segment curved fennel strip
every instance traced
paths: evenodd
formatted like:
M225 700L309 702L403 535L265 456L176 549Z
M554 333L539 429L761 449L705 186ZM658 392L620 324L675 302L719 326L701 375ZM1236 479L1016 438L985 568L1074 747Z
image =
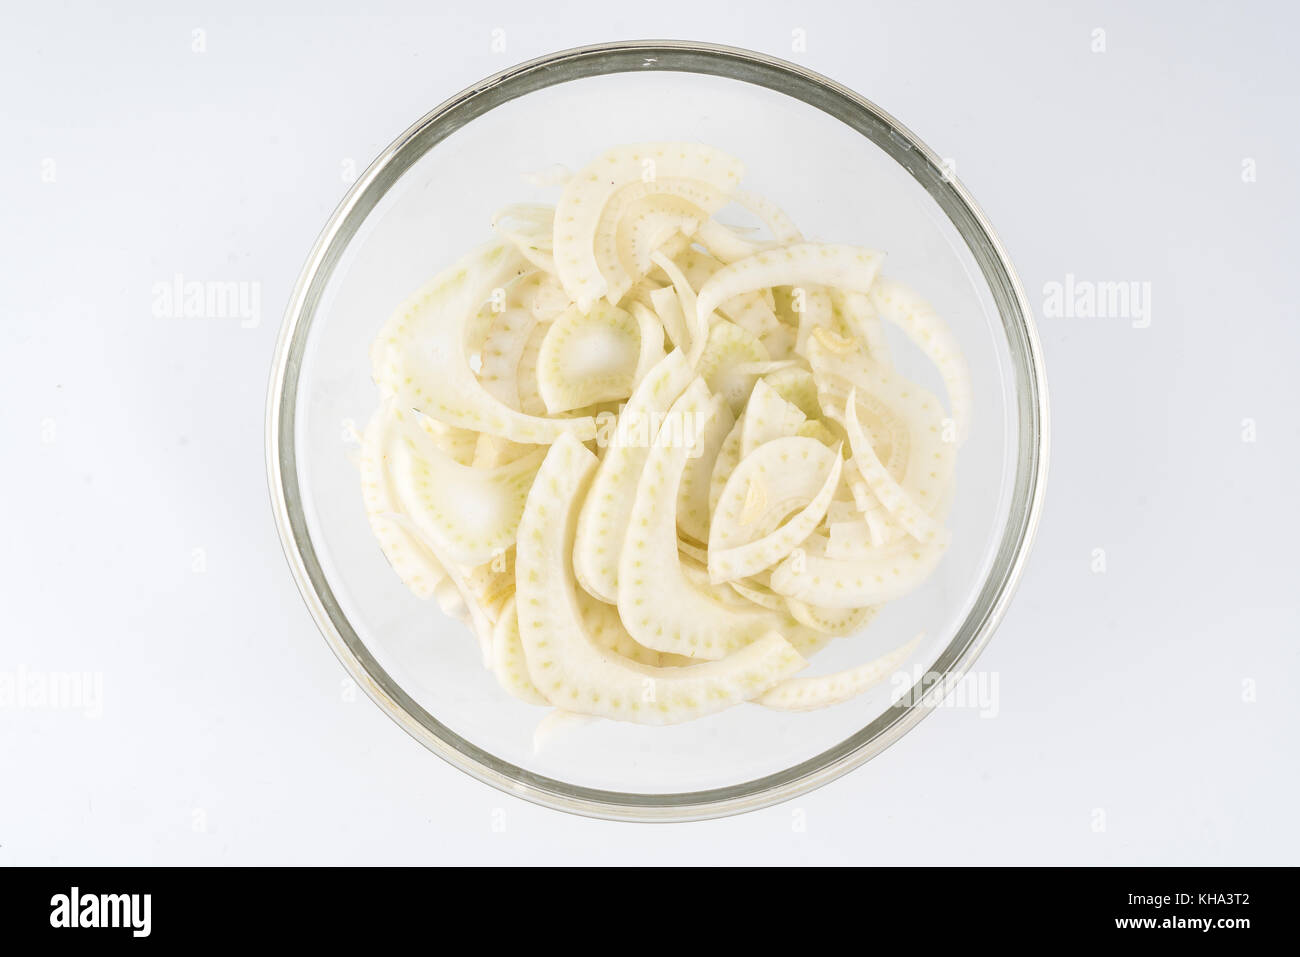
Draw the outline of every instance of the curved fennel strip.
M734 415L740 413L760 371L749 367L769 362L769 355L759 339L735 324L723 319L712 324L702 348L692 361L713 392L723 394Z
M677 295L681 312L688 327L687 336L690 345L687 354L692 365L698 364L710 333L707 316L701 318L696 307L696 295L689 281L681 270L667 255L660 251L652 255L652 261L661 268L669 280Z
M629 522L638 483L661 420L694 376L682 353L676 349L647 374L628 401L583 504L577 526L574 553L575 573L583 588L592 595L612 604L617 602L620 553Z
M809 419L818 419L823 415L815 378L810 370L799 366L792 366L766 374L763 381L786 401L794 405Z
M690 235L729 200L727 193L702 181L668 177L644 179L644 166L641 180L621 187L610 199L602 212L593 243L598 269L608 285L605 294L609 302L617 303L639 278L651 270L649 256L675 231Z
M838 448L832 451L813 439L790 437L767 442L742 460L729 479L713 519L709 542L709 570L714 583L750 577L783 559L821 524L840 478L843 462ZM776 529L766 530L775 522L780 522L795 509L799 510Z
M533 683L549 702L567 711L650 724L669 724L701 717L754 697L801 669L807 663L778 633L765 634L729 659L684 667L656 668L617 658L594 645L586 633L578 603L571 562L573 530L578 507L596 466L596 457L569 435L552 444L530 495L520 529L517 598L520 634Z
M399 414L391 405L384 405L375 412L363 434L359 464L362 492L368 520L386 558L401 580L419 597L425 599L433 597L435 587L448 576L440 562L399 517L400 507L387 467L386 457L390 434L396 425Z
M804 711L817 709L844 702L862 693L891 675L908 659L919 643L919 635L910 642L866 664L831 675L788 679L780 683L759 698L757 702L771 709L790 711Z
M638 354L633 373L633 388L643 380L648 374L666 355L664 344L665 335L663 327L655 314L642 303L634 301L631 305L632 313L637 323L639 339Z
M649 297L654 310L673 346L685 353L690 349L690 335L676 290L670 285L649 292Z
M548 701L537 689L529 675L526 658L519 629L516 605L513 595L507 602L498 621L494 632L492 669L502 687L514 697L531 704L546 705Z
M762 220L779 244L799 243L803 241L802 235L791 219L781 209L768 199L746 190L735 190L733 194L733 200Z
M942 526L921 507L882 465L863 432L857 417L856 388L847 399L844 421L850 440L854 463L875 498L885 509L908 533L922 543L932 542L941 535Z
M723 442L734 426L734 418L723 396L715 395L697 424L698 441L691 450L684 468L677 503L677 522L679 531L701 543L708 542L710 521L709 495L711 478Z
M692 560L703 569L707 564L707 547L695 545L679 538L678 543L678 547L679 551L683 556ZM687 567L688 562L683 562L683 568Z
M798 313L797 339L794 349L799 355L805 355L808 347L808 341L815 335L824 342L839 340L847 343L834 330L835 316L830 295L826 290L816 286L799 287L797 291L801 294L801 308Z
M539 392L549 414L566 412L608 400L626 398L631 393L643 340L641 326L630 313L606 303L596 303L587 314L571 308L558 316L550 325L542 341L537 370Z
M705 321L722 302L739 294L766 287L783 286L801 287L806 285L831 286L861 292L869 292L876 277L882 260L881 253L844 245L797 243L781 249L765 250L752 257L729 264L715 273L697 294L697 311Z
M873 362L887 369L892 369L893 363L890 347L884 333L883 324L868 294L832 289L832 299L841 324L849 335L858 338L865 346L868 355Z
M782 324L760 290L738 295L719 304L717 314L741 327L754 336L760 338L781 328ZM700 289L725 263L694 247L687 247L675 261L686 281L692 289Z
M756 583L752 578L738 581L731 581L727 583L733 591L744 599L762 607L775 611L789 609L789 600ZM791 609L791 615L799 622L820 631L825 631L799 619Z
M513 409L519 410L518 372L521 358L537 321L530 310L516 307L507 309L500 313L490 326L481 351L481 368L478 375L485 389L498 401Z
M595 647L631 661L652 666L680 663L674 656L666 656L638 644L627 632L619 616L616 606L600 601L579 588L576 593L580 613L587 635Z
M359 465L368 519L386 557L403 582L420 598L434 597L445 612L465 622L478 638L486 663L490 661L493 624L473 596L473 590L459 567L422 533L405 509L399 484L393 481L388 462L396 433L411 413L403 413L390 399L376 411L364 433Z
M538 269L553 276L556 271L551 250L553 231L553 208L541 205L517 204L499 211L492 219L492 228L504 239L513 245L520 254ZM512 221L516 226L512 228Z
M800 623L819 632L835 637L841 637L852 633L865 626L876 614L878 610L876 606L865 606L847 609L830 609L822 608L791 598L786 598L785 603L792 617Z
M697 227L694 238L716 258L723 263L733 262L756 254L762 247L758 244L746 239L735 231L713 219L707 219Z
M808 603L829 608L848 608L879 604L899 598L920 586L936 567L946 548L946 542L924 544L907 540L876 549L867 557L856 559L834 559L808 552L795 552L772 571L771 582L772 590Z
M882 318L898 326L936 365L945 384L956 429L956 439L959 444L968 435L973 401L971 380L965 359L948 327L923 300L901 283L886 278L870 291L870 299Z
M404 404L449 425L486 432L524 443L548 444L562 434L572 434L584 440L594 437L595 425L591 418L562 420L543 418L521 414L493 397L481 384L467 362L465 340L466 323L478 312L480 303L528 270L521 256L501 246L493 246L472 255L434 280L399 309L371 348L375 381L395 394Z
M740 162L716 149L690 144L651 144L612 149L575 175L566 184L556 208L553 249L558 275L567 293L583 312L608 291L609 283L600 270L595 242L604 208L622 187L649 179L670 178L697 181L729 194L738 183L744 170Z
M771 440L797 435L807 420L805 413L798 407L784 398L763 378L754 383L742 420L741 437L741 457L748 457L761 445Z
M657 442L648 455L637 490L620 558L618 578L618 610L630 634L644 646L693 658L719 659L750 644L779 625L779 620L766 610L742 611L729 608L712 593L693 584L683 573L677 537L675 515L678 490L688 451L682 442ZM708 403L707 390L698 379L671 408L663 428L667 430Z
M477 468L461 465L439 450L422 431L408 424L395 430L393 443L387 448L389 473L398 498L423 538L432 543L438 553L461 565L476 566L487 562L513 545L525 499L545 452L539 449L510 463L492 468Z
M955 460L956 442L945 433L941 406L937 398L894 372L853 362L851 357L831 355L815 343L810 353L811 361L827 388L824 404L832 417L840 417L850 393L856 390L855 410L864 434L881 464L917 504L928 514L934 515L945 500Z
M725 438L720 448L710 475L709 502L710 521L716 512L717 507L730 476L742 458L743 417L737 421Z
M519 407L522 412L531 416L542 416L546 414L546 406L541 396L538 373L540 364L541 347L552 321L540 322L534 327L527 340L519 360L517 389L519 397Z

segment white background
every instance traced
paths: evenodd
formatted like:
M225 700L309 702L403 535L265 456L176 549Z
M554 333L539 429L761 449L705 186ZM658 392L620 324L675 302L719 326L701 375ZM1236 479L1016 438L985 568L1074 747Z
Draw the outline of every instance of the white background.
M366 18L320 14L330 3L272 16L227 3L158 3L152 15L30 4L0 32L0 462L0 672L102 672L102 715L8 703L0 712L0 864L185 862L622 863L1297 863L1298 508L1297 105L1296 15L1283 4L998 4L751 3L727 6L664 0L654 4L573 3L369 4ZM672 827L593 822L540 809L480 785L426 753L366 699L344 701L343 674L296 594L272 524L262 460L264 390L280 313L310 244L345 191L348 160L361 170L393 137L450 94L517 61L577 44L654 35L730 43L792 59L861 91L950 158L1001 234L1039 312L1045 283L1076 279L1151 283L1150 328L1120 318L1040 320L1052 389L1054 450L1046 514L1021 592L979 667L999 675L999 715L945 708L868 766L798 801L738 818ZM151 289L176 276L261 283L261 321L155 319ZM806 31L807 51L792 51L794 29Z

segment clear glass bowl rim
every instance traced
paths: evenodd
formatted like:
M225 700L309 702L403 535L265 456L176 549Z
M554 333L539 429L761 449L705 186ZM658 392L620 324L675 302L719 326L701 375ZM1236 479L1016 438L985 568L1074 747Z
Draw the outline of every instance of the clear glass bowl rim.
M266 411L266 456L272 507L285 555L303 598L327 642L359 686L403 729L453 766L502 791L554 809L604 819L646 822L708 819L759 809L804 794L863 764L903 736L942 701L945 689L967 672L992 636L1019 581L1039 519L1045 490L1049 440L1047 387L1041 349L1021 284L992 227L962 185L943 168L938 157L895 119L850 89L801 66L752 51L719 45L678 41L622 41L564 50L517 65L475 84L435 108L389 145L356 181L325 226L303 268L286 309L274 355ZM903 166L944 210L968 246L990 288L1007 336L1018 408L1017 460L1010 513L990 569L972 608L930 670L944 676L914 702L909 695L838 745L780 772L721 788L679 793L634 793L585 788L539 775L501 760L453 732L413 700L374 659L343 613L327 581L308 532L298 480L294 440L298 382L307 339L321 295L347 245L369 212L412 163L452 132L498 105L550 85L606 74L664 71L720 76L772 89L826 112L870 139Z

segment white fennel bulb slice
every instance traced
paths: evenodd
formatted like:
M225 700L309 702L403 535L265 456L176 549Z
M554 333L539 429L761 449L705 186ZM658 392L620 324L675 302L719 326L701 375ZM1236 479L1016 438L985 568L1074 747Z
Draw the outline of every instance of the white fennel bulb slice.
M710 521L715 513L727 482L742 456L743 416L733 427L724 440L720 448L710 476L709 499Z
M707 340L695 366L713 393L724 395L734 415L739 415L744 406L761 369L752 367L761 366L769 361L769 355L759 340L750 333L731 322L719 319L709 331Z
M529 674L518 623L516 599L512 597L507 602L495 627L493 645L493 672L501 686L511 695L530 704L545 705L549 702L537 689Z
M929 543L939 537L943 526L924 510L892 476L876 456L858 421L855 390L851 391L846 404L844 421L853 455L853 464L867 484L873 496L899 525L919 541Z
M374 413L363 434L359 463L363 499L371 528L387 560L404 584L421 599L434 597L434 588L448 576L442 564L401 518L399 501L388 470L387 451L390 446L389 438L401 413L390 403L382 406Z
M683 570L676 530L675 512L680 481L689 450L683 442L655 442L642 471L621 552L618 576L618 609L628 631L643 646L692 658L718 659L742 649L778 626L781 620L764 609L742 611L728 606L712 589L703 588L689 580ZM678 429L674 422L699 413L709 402L708 389L697 379L668 412L662 430Z
M727 484L712 523L709 542L709 572L714 583L747 578L777 563L808 537L822 521L838 484L843 461L838 449L830 450L815 440L793 437L767 442L741 461ZM776 528L768 531L773 519L781 522L794 507L800 510Z
M714 212L727 203L728 194L699 180L660 178L627 185L618 191L605 208L595 240L597 264L607 284L606 297L616 304L632 285L651 269L650 255L677 231L689 236Z
M797 331L790 327L779 323L773 328L765 332L758 338L773 360L788 360L796 358Z
M783 599L788 609L795 620L819 632L836 637L843 637L866 626L878 611L877 605L846 609L829 609L811 605L792 598Z
M646 665L657 666L663 663L664 655L640 645L628 634L619 616L617 607L595 598L579 587L577 594L580 615L587 634L594 646L630 661Z
M696 295L689 281L674 261L662 251L655 251L651 257L669 279L677 295L681 311L688 329L688 335L690 346L687 353L692 365L697 365L709 334L709 325L707 319L702 320L696 308Z
M567 711L648 724L668 724L698 718L756 697L802 668L807 663L779 633L767 633L724 660L682 667L657 668L624 660L595 645L585 630L572 571L573 533L579 505L597 465L596 458L575 439L564 435L551 447L530 495L520 530L517 604L520 634L533 684L552 704Z
M682 555L693 560L701 566L702 568L707 565L707 547L696 545L679 539L678 544L678 548Z
M631 302L631 311L637 322L639 339L639 350L633 377L633 386L640 383L654 366L658 364L666 355L664 345L665 334L664 327L655 313L641 302Z
M663 417L695 376L683 354L675 349L650 371L637 387L620 416L618 425L610 439L591 490L583 504L577 527L573 562L579 582L592 595L610 603L617 602L619 558L641 472Z
M807 286L796 289L801 295L795 352L800 355L806 355L808 339L815 333L824 340L832 333L835 320L831 297L825 289L815 286ZM849 343L845 347L851 349L853 344Z
M875 519L871 513L856 521L829 523L827 527L827 540L825 557L833 559L864 560L882 554L883 546L901 543L906 533L899 527L891 523L882 508L880 516L884 521L879 525L875 524ZM948 538L947 530L942 530L931 544L944 544Z
M493 218L491 226L503 239L512 244L523 257L544 273L554 275L556 271L551 250L553 231L553 209L549 206L518 204L499 211Z
M425 432L433 443L450 457L461 464L472 464L477 453L478 440L481 434L470 430L449 426L423 415L413 414L403 418L408 422L413 421L416 426Z
M708 542L710 514L709 504L710 479L723 442L734 426L734 419L724 397L715 394L704 412L697 428L698 440L690 451L682 476L677 505L677 522L679 531L698 542Z
M685 354L690 348L690 335L676 290L670 285L652 291L649 295L653 309L661 322L670 342Z
M783 398L798 407L808 419L817 419L822 417L823 413L819 402L817 386L811 371L801 365L785 367L764 376L764 381Z
M555 213L554 257L559 277L571 299L584 311L609 291L608 281L601 272L596 249L596 238L606 206L620 189L630 184L661 178L695 180L728 194L734 190L743 174L743 164L718 150L693 144L662 143L622 147L608 151L575 175L566 183Z
M835 674L803 678L793 678L783 681L759 698L758 702L765 707L785 711L810 711L845 702L868 690L897 671L915 650L921 636L917 636L910 642L868 663Z
M476 469L491 469L514 462L528 454L537 450L537 446L516 443L496 436L479 433L473 458L470 464Z
M389 473L399 501L425 540L431 541L439 553L460 564L474 566L488 562L514 544L516 530L527 493L545 453L540 448L510 463L487 470L461 465L442 452L423 431L408 423L394 431L387 453Z
M515 550L513 546L505 551L497 554L489 561L477 566L456 566L464 578L469 596L475 601L488 619L494 623L498 621L506 602L513 597L515 589L515 569L514 560Z
M482 346L479 378L486 390L497 400L513 409L519 410L518 372L520 360L537 321L530 310L518 307L503 310L493 321Z
M402 483L395 480L391 453L400 446L399 432L410 427L413 413L403 412L393 399L378 408L364 433L359 463L368 519L384 553L399 576L418 597L435 599L444 612L468 625L479 641L486 664L490 664L493 624L476 599L462 567L439 549L412 518L402 497Z
M797 549L771 572L771 586L774 591L812 604L829 608L850 608L881 603L899 598L920 586L936 567L946 548L945 541L926 544L905 540L874 549L865 557L856 559L833 559L824 555L824 539L822 545L823 554L815 554L813 549Z
M881 317L899 327L925 354L936 366L944 382L955 426L957 444L963 443L969 431L973 399L970 375L965 358L950 330L927 303L901 283L884 277L870 292L870 299Z
M848 334L861 340L866 346L868 355L872 362L887 369L893 367L891 351L884 332L883 324L868 294L832 289L831 293L837 316Z
M720 603L731 608L749 610L752 606L750 599L734 589L728 588L716 588L710 577L706 564L684 554L680 564L685 579L697 588L709 594ZM772 610L784 612L784 606L777 605ZM773 624L777 621L774 617Z
M573 307L559 315L550 325L542 342L537 371L539 391L549 413L558 414L609 400L626 398L631 393L643 340L641 328L636 318L620 308L604 303L596 303L586 314Z
M839 435L824 421L820 419L807 420L800 425L795 434L804 437L812 438L829 447L843 444L844 439Z
M748 601L767 609L777 611L788 608L788 600L773 592L768 588L759 584L752 579L747 579L728 582L729 587L739 595Z
M864 437L885 469L926 513L935 515L946 498L952 475L956 451L955 436L945 432L942 407L937 397L893 371L852 361L849 357L833 355L814 342L809 355L820 385L825 384L823 404L829 417L842 419L849 393L856 390L855 411Z
M679 235L692 236L701 220L688 209L667 207L660 203L642 200L647 209L636 213L633 223L620 230L619 246L621 258L627 261L638 276L647 274L654 265L653 256L673 237ZM622 290L611 289L607 296L613 298Z
M734 201L760 219L768 228L777 243L783 244L801 243L804 238L789 216L772 202L766 198L745 190L736 190L733 194Z
M806 421L806 416L800 408L784 398L764 379L759 379L754 385L742 418L741 445L741 457L747 457L763 444L774 439L795 436Z
M763 249L762 245L744 237L734 230L714 219L710 219L701 223L695 234L695 239L708 250L710 254L722 263L729 263L754 255Z
M908 462L913 423L908 420L908 408L914 404L902 398L893 374L863 363L860 356L852 357L834 354L814 339L810 344L808 358L817 384L819 403L824 410L824 417L836 422L843 428L843 411L850 391L856 388L859 423L877 455L888 470L900 479L905 473Z
M539 382L540 353L542 344L553 320L539 322L533 329L527 340L519 361L517 387L520 409L524 414L534 416L545 416L547 407L541 396Z
M739 326L759 338L781 328L780 321L760 291L742 293L718 305L717 314ZM699 289L725 263L704 252L689 246L674 260L692 289Z
M798 243L781 249L766 250L752 257L729 264L716 272L701 288L697 296L697 308L704 321L723 302L739 294L767 287L781 286L804 287L811 285L832 286L868 293L876 277L882 258L881 253L844 245Z
M526 310L538 321L549 321L569 307L570 302L556 278L541 272L535 272L523 278L511 287L507 303Z
M523 414L498 401L480 383L469 366L466 345L466 324L477 314L481 303L527 270L517 251L498 245L479 251L438 277L399 308L371 349L375 381L388 386L404 405L452 426L486 432L524 443L547 444L563 433L585 440L595 436L595 423L589 419L545 419Z
M730 548L762 536L776 528L790 515L817 498L832 473L839 479L838 452L810 438L791 436L774 439L761 445L737 464L730 472L712 518L709 543L709 550Z

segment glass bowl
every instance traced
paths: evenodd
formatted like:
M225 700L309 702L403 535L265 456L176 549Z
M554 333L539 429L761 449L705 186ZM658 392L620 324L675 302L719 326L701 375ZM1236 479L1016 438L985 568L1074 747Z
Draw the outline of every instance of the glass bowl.
M700 819L765 807L829 782L893 744L941 701L945 684L965 674L996 628L1021 571L1042 504L1047 450L1047 398L1039 345L1020 283L983 215L934 154L892 118L852 91L801 67L748 51L693 43L652 41L588 46L551 55L505 70L443 103L396 139L355 183L315 245L293 293L277 346L268 399L267 454L273 506L284 548L304 599L331 647L360 686L406 731L456 767L502 790L552 808L605 818L644 821ZM554 201L556 190L528 184L522 175L564 165L575 169L613 144L694 140L723 149L746 163L745 186L782 206L810 239L863 245L887 252L885 272L911 285L946 318L969 359L976 397L971 437L959 451L949 553L924 588L888 606L862 634L837 641L815 658L808 673L825 673L861 663L923 631L926 636L901 674L852 701L815 713L779 713L748 704L703 720L664 728L599 721L568 728L535 748L534 731L544 711L512 699L497 686L466 627L410 594L387 565L367 524L349 441L378 403L367 347L396 304L464 252L488 238L491 213L510 202ZM942 395L935 373L903 343L899 361L906 372Z

